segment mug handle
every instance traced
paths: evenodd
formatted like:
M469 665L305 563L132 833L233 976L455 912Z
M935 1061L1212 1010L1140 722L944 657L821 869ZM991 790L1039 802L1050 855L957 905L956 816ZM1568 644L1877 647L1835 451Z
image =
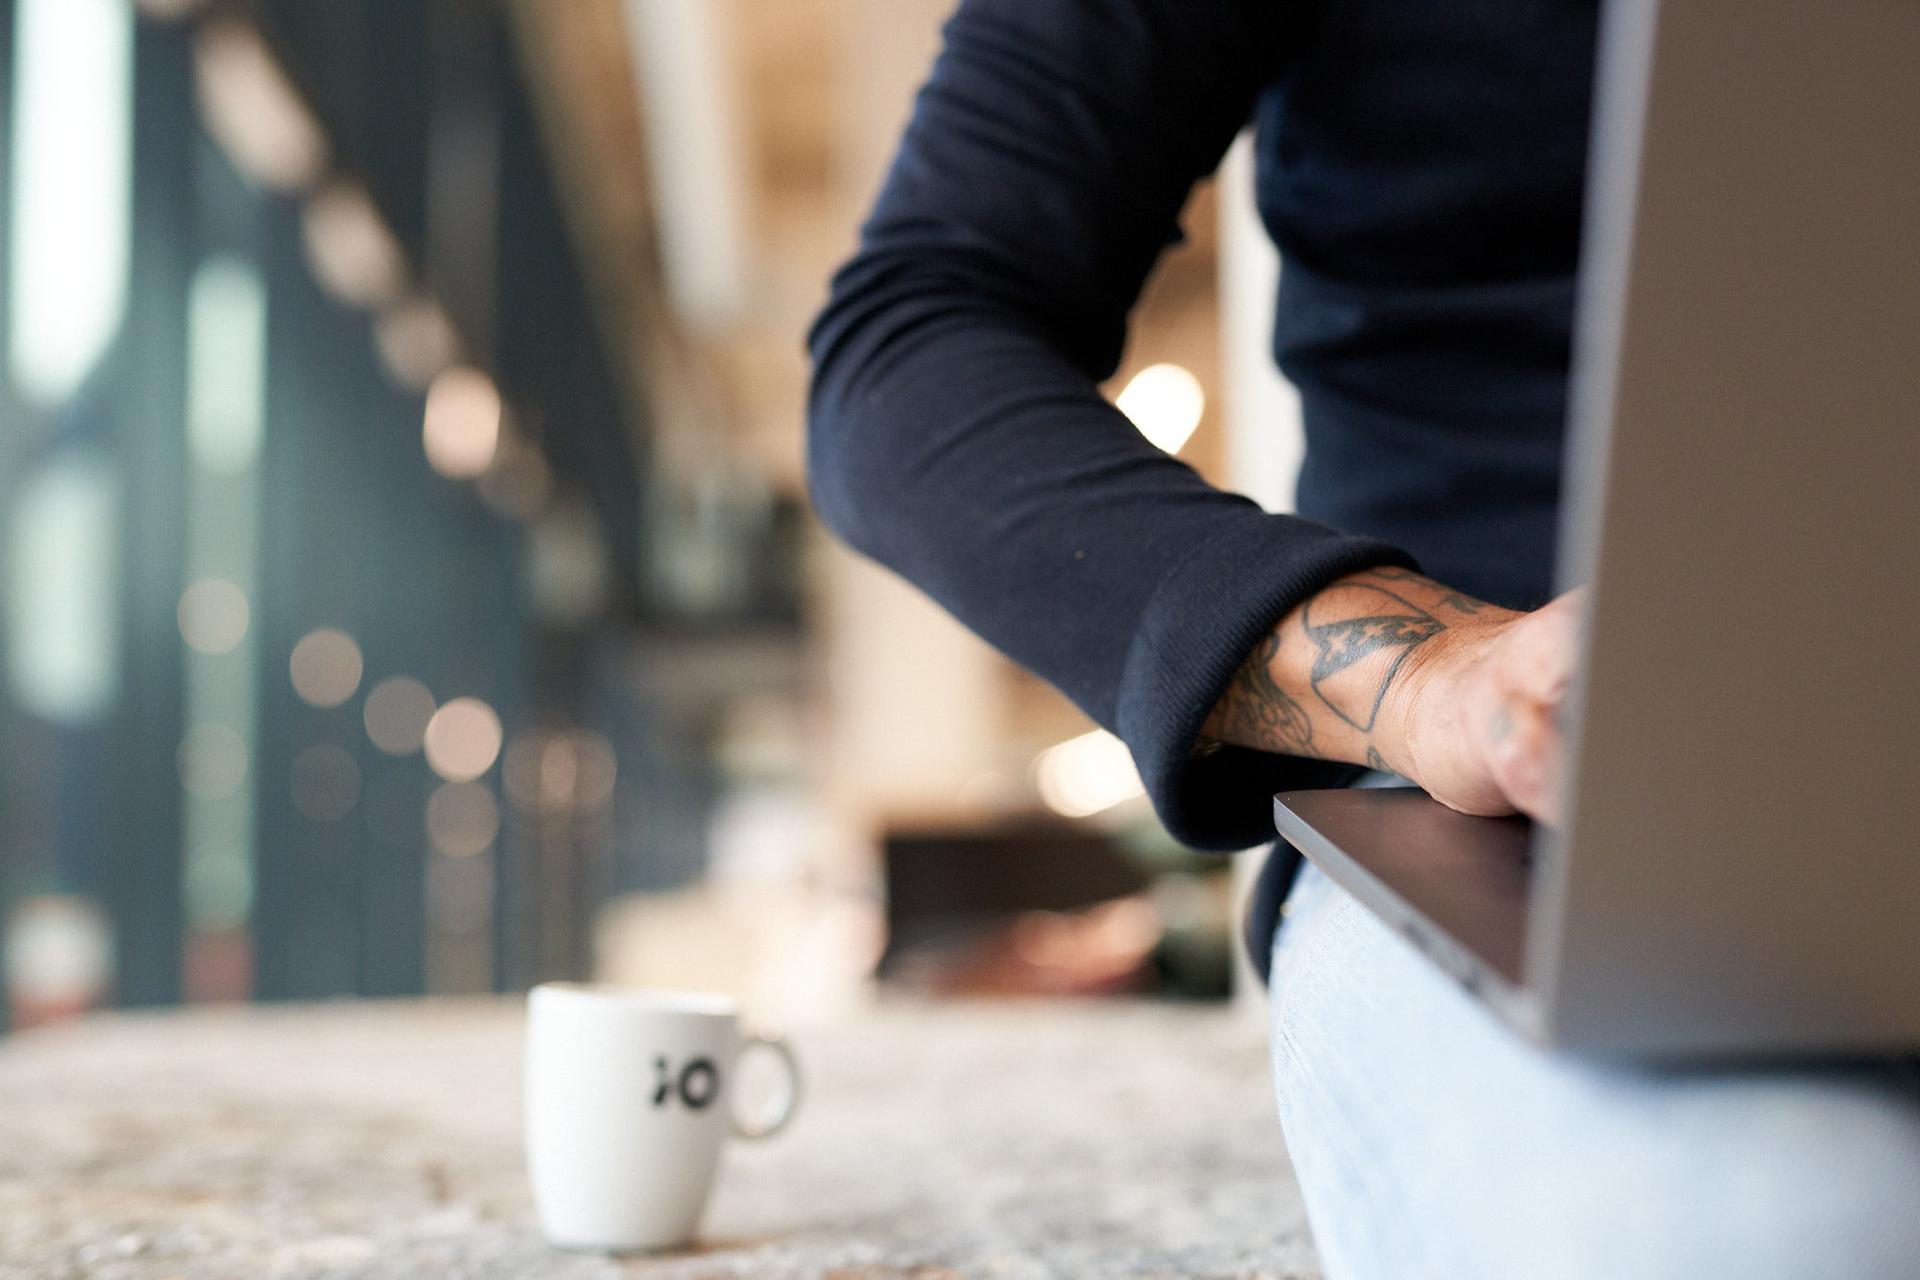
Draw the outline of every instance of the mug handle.
M774 1035L751 1033L743 1037L743 1043L735 1058L736 1064L754 1051L770 1052L781 1062L784 1071L786 1084L780 1106L772 1118L759 1125L751 1125L742 1120L736 1109L732 1115L733 1130L738 1137L756 1140L770 1137L784 1129L797 1111L802 1093L802 1075L795 1054L784 1038Z

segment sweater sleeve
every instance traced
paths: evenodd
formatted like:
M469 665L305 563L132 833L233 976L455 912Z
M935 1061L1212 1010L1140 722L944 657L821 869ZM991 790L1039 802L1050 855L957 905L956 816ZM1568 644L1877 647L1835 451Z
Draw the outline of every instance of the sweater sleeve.
M1235 748L1196 752L1199 730L1239 665L1265 632L1299 601L1345 573L1410 559L1389 545L1349 536L1212 488L1185 464L1150 445L1096 389L1118 366L1129 311L1158 256L1179 238L1177 216L1195 182L1213 170L1284 54L1272 0L962 0L853 258L839 271L813 329L808 472L817 511L845 540L918 585L987 640L1052 683L1129 745L1159 816L1175 836L1202 848L1238 848L1272 837L1271 795L1277 788L1337 781L1347 768Z

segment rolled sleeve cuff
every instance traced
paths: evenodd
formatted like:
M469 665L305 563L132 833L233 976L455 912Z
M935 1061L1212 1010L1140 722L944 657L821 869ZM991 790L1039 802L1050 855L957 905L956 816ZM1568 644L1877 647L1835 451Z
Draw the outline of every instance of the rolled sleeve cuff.
M1265 634L1298 603L1340 577L1376 566L1418 567L1407 553L1379 540L1345 536L1296 517L1261 515L1215 535L1166 575L1151 598L1126 659L1115 708L1115 725L1132 753L1148 795L1167 830L1185 844L1201 849L1234 850L1269 841L1273 834L1271 798L1280 789L1343 785L1358 767L1231 746L1196 752L1200 731L1239 667Z

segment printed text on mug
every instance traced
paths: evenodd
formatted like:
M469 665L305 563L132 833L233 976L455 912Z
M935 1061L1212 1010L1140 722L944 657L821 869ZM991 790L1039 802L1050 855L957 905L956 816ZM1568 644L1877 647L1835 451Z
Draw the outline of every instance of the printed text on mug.
M675 1095L690 1110L702 1110L713 1101L719 1090L719 1073L713 1062L704 1056L691 1059L675 1073L669 1058L662 1056L655 1059L656 1087L652 1097L653 1107L664 1107Z

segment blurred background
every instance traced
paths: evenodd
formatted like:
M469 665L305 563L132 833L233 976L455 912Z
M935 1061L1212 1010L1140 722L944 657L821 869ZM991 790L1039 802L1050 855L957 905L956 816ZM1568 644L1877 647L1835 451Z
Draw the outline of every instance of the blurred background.
M518 990L546 978L583 977L731 990L788 1023L856 1008L879 992L1227 994L1234 910L1227 863L1183 854L1151 819L1124 748L888 575L832 544L807 511L802 464L806 325L845 253L935 50L945 0L0 0L0 672L0 1030L103 1007ZM1273 272L1236 157L1186 212L1188 240L1157 272L1111 395L1153 442L1277 509L1297 457L1296 411L1265 355Z

